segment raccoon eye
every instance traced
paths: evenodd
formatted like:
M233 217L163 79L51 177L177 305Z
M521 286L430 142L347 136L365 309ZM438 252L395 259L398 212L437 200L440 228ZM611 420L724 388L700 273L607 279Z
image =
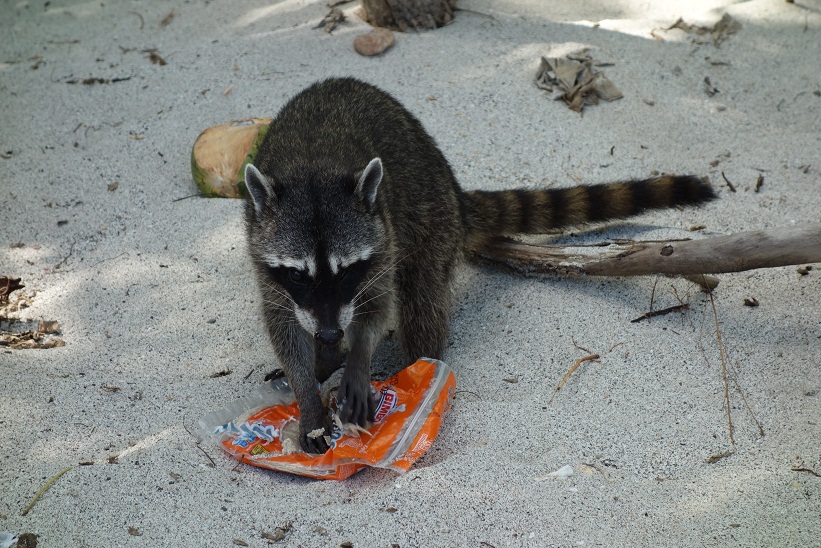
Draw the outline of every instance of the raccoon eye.
M344 280L348 274L349 270L347 267L340 267L337 274L337 277L339 281Z
M297 284L301 284L305 283L306 276L303 271L298 270L294 269L290 269L288 273L288 277L290 281Z

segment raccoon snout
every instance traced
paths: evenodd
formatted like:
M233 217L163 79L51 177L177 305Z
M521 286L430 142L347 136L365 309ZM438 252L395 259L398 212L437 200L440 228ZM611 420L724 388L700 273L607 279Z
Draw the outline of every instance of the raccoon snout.
M342 339L344 332L342 329L321 329L316 332L314 336L316 340L322 344L327 345L335 345L339 343Z

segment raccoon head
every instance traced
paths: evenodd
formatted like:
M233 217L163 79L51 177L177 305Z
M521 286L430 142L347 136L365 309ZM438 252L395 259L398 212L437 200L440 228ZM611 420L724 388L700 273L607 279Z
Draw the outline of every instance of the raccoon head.
M245 168L245 182L249 196L246 207L249 247L265 295L267 289L276 293L291 306L300 325L321 343L331 345L339 343L353 319L360 292L369 274L378 270L385 239L385 226L377 206L377 191L383 176L382 161L374 157L363 170L355 173L329 173L325 171L297 177L266 175L250 163Z

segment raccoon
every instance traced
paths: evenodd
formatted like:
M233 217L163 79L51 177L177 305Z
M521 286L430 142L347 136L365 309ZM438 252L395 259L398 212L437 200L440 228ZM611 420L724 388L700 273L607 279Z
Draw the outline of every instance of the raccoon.
M291 99L274 118L253 162L246 165L245 180L248 196L245 208L248 248L263 301L263 315L275 354L295 393L300 410L300 442L305 452L324 453L329 446L317 431L328 426L317 386L345 364L338 396L341 421L366 426L373 419L374 407L369 385L371 357L378 343L395 324L407 364L421 357L441 358L446 344L450 314L451 280L455 266L466 254L501 236L542 233L556 228L622 218L653 209L702 204L716 197L709 184L694 176L671 176L560 189L519 189L499 191L465 191L460 188L445 157L414 116L386 92L350 77L317 82Z

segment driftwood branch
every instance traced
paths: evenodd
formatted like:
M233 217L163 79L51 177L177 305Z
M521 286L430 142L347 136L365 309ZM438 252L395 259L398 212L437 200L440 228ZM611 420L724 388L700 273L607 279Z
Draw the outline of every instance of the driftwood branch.
M756 269L821 262L821 223L798 227L751 231L732 235L698 240L677 240L658 242L631 241L588 246L536 245L501 239L474 251L480 258L504 264L521 273L538 274L617 276L651 275L660 274L686 277L696 282L702 274L736 272Z

